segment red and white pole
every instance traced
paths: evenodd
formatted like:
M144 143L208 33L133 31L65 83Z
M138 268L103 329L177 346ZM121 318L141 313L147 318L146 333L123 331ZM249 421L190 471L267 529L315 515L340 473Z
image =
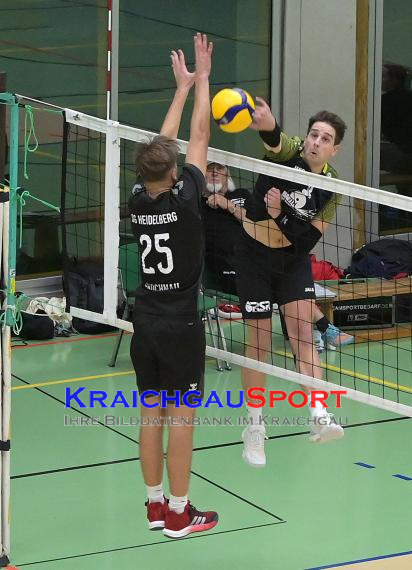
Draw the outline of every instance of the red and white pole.
M108 17L107 30L107 118L108 119L112 118L111 115L111 100L112 78L112 0L107 0Z

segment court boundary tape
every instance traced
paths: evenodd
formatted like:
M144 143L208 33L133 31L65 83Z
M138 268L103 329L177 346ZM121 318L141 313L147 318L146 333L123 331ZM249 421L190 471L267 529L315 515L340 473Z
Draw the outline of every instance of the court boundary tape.
M36 561L32 562L17 562L16 564L20 567L67 560L91 556L94 556L136 549L146 547L151 547L159 545L176 545L176 541L166 539L150 543L146 543L138 545L127 546L105 550L86 553L69 556ZM240 532L257 529L268 527L276 525L286 524L286 521L274 521L276 522L267 523L234 529L214 532L210 532L205 534L193 534L183 538L179 539L179 543L183 541L204 539L231 533Z
M116 372L93 375L81 377L67 378L69 379L54 380L35 383L29 383L25 385L21 386L13 386L10 390L14 391L35 388L43 387L62 384L69 383L86 381L100 379L104 378L117 377L135 374L134 370L127 370L129 371ZM18 379L20 380L17 376L13 375Z
M99 425L123 437L128 440L138 444L140 443L137 440L122 432L114 429L110 426L99 421ZM60 399L55 395L43 390L39 387L35 387L35 390L57 402L60 404L65 405L65 401ZM88 418L92 418L90 415L82 411L82 409L76 408L70 406L67 410L71 409L70 410ZM17 379L22 382L26 382L26 385L31 386L27 381L19 377L15 374L12 374L12 377Z
M359 564L381 560L393 558L398 558L400 557L412 555L412 551L405 551L407 552L394 553L392 554L379 556L339 563L328 565L313 567L304 570L324 570Z
M268 511L235 493L220 485L195 472L191 468L191 473L201 479L227 493L263 512L275 518L279 521L286 522L275 514ZM108 429L112 432L126 438L128 441L139 444L139 442L128 435L111 427L99 421L99 425ZM47 396L64 405L64 401L53 395L38 388L39 391ZM79 409L70 407L73 412L77 412L84 416L89 417L89 415ZM62 468L65 471L72 470L69 468ZM44 475L47 473L43 472L37 475ZM88 469L91 465L83 467ZM26 473L26 478L30 475ZM21 474L19 478L24 478ZM79 469L82 467L78 466L76 467ZM26 380L19 379L24 382ZM136 460L140 460L139 456ZM53 470L57 472L61 470ZM14 479L13 475L10 479ZM101 465L93 465L96 466L103 466ZM36 474L31 474L33 477Z
M104 461L88 464L83 464L27 473L22 473L17 475L13 475L10 479L21 479L46 475L58 474L64 472L115 465L136 461L140 461L140 456L135 457ZM386 423L391 423L403 420L409 420L412 418L406 417L400 417L398 418L389 418L348 425L345 429L364 427ZM238 440L231 442L195 447L192 452L198 452L237 446L243 445L243 440ZM296 432L288 434L279 434L267 437L269 441L307 435L311 432L308 431ZM114 433L125 437L130 441L139 445L139 442L112 428L100 422L99 426L108 428ZM73 411L79 411L72 408ZM60 400L54 398L59 402ZM83 413L84 416L88 415Z

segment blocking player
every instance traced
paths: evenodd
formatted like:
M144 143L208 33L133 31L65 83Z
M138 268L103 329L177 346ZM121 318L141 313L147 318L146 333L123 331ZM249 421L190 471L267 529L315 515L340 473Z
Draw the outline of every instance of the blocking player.
M145 401L150 407L142 407L141 414L150 419L150 425L142 425L140 431L140 460L148 498L146 505L150 529L163 529L163 533L170 538L181 538L193 532L205 531L215 526L218 520L217 512L199 512L188 500L189 481L192 455L192 441L194 409L181 403L179 399L170 402L165 409L160 408L160 391L166 391L171 397L177 389L181 394L193 390L203 392L205 345L204 327L197 308L200 281L203 264L204 240L200 210L202 193L205 187L205 176L210 125L209 76L211 68L212 45L204 34L197 33L194 39L196 73L187 72L183 51L172 52L171 59L177 86L174 98L164 121L160 135L147 144L142 145L137 156L137 170L144 184L135 185L135 191L129 203L133 232L138 242L141 259L142 284L137 293L133 320L134 332L131 344L131 356L135 370L140 394L148 390L153 392ZM193 82L195 86L194 105L191 119L190 134L185 163L180 177L177 170L178 145L176 139L185 102ZM167 469L170 492L169 500L165 500L163 485L163 428L167 416L170 420L167 453Z

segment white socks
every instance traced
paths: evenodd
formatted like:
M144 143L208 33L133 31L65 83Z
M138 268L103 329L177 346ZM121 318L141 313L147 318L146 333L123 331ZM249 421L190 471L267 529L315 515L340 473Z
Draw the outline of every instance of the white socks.
M162 483L158 484L160 485L152 486L146 486L147 494L150 503L159 502L164 503L164 495Z
M309 411L312 417L314 417L323 416L325 412L325 409L320 401L315 401L315 406L314 408L310 407L310 403L308 403Z
M159 485L153 486L146 486L147 494L148 499L150 503L154 503L158 502L163 503L165 502L164 495L163 486L161 482ZM179 514L183 513L187 502L188 502L188 497L186 496L181 497L170 495L169 502L169 509L174 511Z
M261 408L253 408L249 406L246 406L247 414L248 414L248 418L252 420L252 425L255 426L261 426L264 430L264 424L261 424L261 419L262 417L261 412Z
M170 494L169 501L169 509L174 511L179 514L183 513L189 497L185 496L180 497Z

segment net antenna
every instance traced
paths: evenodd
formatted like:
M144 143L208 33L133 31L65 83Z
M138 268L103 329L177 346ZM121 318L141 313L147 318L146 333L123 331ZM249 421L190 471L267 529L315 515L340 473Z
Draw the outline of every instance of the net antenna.
M118 72L119 32L119 0L107 0L107 106L107 120L118 121Z
M104 307L98 312L72 304L70 310L73 316L106 324L131 332L133 325L119 314L119 271L124 271L119 262L119 249L132 240L127 204L135 179L134 158L137 146L157 134L87 115L65 108L66 121L65 188L66 215L73 213L72 221L65 226L68 255L100 256L104 261ZM223 350L221 330L210 336L206 355L316 389L346 389L348 398L389 411L412 417L412 385L409 372L400 365L403 356L410 357L412 352L410 323L396 324L395 343L389 333L394 328L395 322L388 323L388 331L379 326L358 327L356 337L360 342L337 351L330 357L328 352L322 362L325 380L301 374L293 370L293 357L278 325L278 316L273 317L274 332L270 355L265 363L243 357L246 342L242 322L223 322L223 331L228 350ZM334 263L346 268L353 250L353 201L360 198L365 204L368 242L379 238L375 222L378 209L390 209L400 216L406 216L412 209L412 198L369 187L290 168L258 159L210 148L207 160L227 165L236 186L252 189L259 173L305 185L309 189L315 187L332 192L341 198L335 218L317 247L320 255L328 259L332 253ZM360 307L377 297L388 299L393 304L399 295L412 295L411 282L409 277L404 280L391 281L366 279L360 289L357 283L348 283L345 287L327 282L318 283L317 301L332 319L342 307L341 301ZM182 158L186 154L187 141L179 141ZM224 301L219 292L214 295Z

